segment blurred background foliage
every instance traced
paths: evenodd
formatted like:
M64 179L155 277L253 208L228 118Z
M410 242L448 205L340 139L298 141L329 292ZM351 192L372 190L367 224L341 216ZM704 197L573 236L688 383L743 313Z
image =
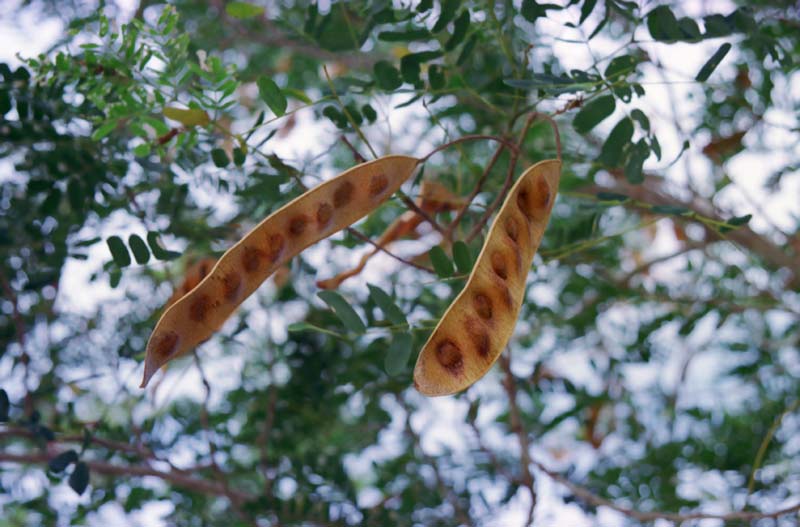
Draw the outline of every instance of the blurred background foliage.
M796 525L796 506L800 489L798 397L800 312L800 237L798 233L799 12L795 2L470 1L234 2L54 2L29 0L11 14L61 19L65 31L48 52L15 65L0 64L0 443L1 525L75 525L119 521L192 525L505 525L609 521L616 525L679 523L689 513L735 515L702 525ZM251 226L308 187L376 152L420 155L445 142L469 134L497 135L515 142L532 110L554 116L562 132L564 168L559 198L534 267L515 337L493 372L465 393L436 402L419 396L410 384L414 356L462 284L487 232L481 216L500 191L511 160L503 152L450 240L443 240L423 221L414 240L395 248L435 274L379 256L339 291L367 327L357 332L318 299L316 281L349 268L369 246L347 232L298 257L255 295L197 354L176 364L146 392L137 388L144 346L164 303L194 260L220 254ZM438 181L455 195L468 196L488 167L497 144L483 141L458 144L433 158L405 193L417 197L420 179ZM522 139L520 167L557 155L550 128L538 121ZM397 196L356 227L374 240L407 208ZM452 266L452 241L467 244ZM446 225L455 215L445 210L434 217ZM682 62L699 56L689 76Z

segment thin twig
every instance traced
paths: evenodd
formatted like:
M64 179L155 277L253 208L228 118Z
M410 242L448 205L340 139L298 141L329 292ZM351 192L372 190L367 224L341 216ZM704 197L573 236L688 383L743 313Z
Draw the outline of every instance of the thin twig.
M537 501L537 494L536 490L535 479L530 469L531 460L530 455L530 442L522 423L520 411L517 402L517 389L513 374L510 368L510 357L504 353L499 358L500 365L505 375L503 384L509 400L510 421L512 430L517 436L520 449L520 463L522 471L522 484L529 489L531 501L525 526L533 526L533 518Z

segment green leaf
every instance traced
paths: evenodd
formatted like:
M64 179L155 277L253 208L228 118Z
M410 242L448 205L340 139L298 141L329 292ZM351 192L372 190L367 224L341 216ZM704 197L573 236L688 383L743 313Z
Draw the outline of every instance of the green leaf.
M453 264L444 251L440 246L435 246L430 250L429 254L432 264L437 275L442 278L451 277L454 271Z
M402 85L403 81L399 71L388 61L383 60L375 63L373 70L374 75L377 83L380 88L386 91L392 91L398 88Z
M238 147L233 149L233 158L235 166L241 166L245 164L246 158L246 154L242 148Z
M588 85L566 76L558 76L547 74L540 74L534 73L531 79L504 79L503 83L516 89L531 90L540 90L554 95L581 91L585 90Z
M715 38L727 36L731 34L735 31L735 26L732 19L720 14L715 14L704 17L703 20L705 31L704 38Z
M257 84L260 96L277 117L284 116L287 106L287 100L280 88L273 80L265 76L260 76L257 80Z
M626 145L630 143L634 130L633 121L627 117L623 117L617 124L610 133L601 150L600 159L606 165L612 167L617 167L622 159L623 151Z
M10 402L9 398L6 391L4 389L0 389L0 422L6 422L9 420Z
M334 106L330 105L323 108L322 114L334 123L338 128L342 129L347 128L349 124L346 118L339 109Z
M377 119L378 115L374 108L368 104L364 104L361 109L361 112L364 116L370 123L374 123Z
M117 266L121 268L125 267L131 264L131 258L127 248L121 238L115 235L108 238L106 241L113 259Z
M674 205L655 205L651 207L651 212L658 214L676 215L680 216L691 211L687 207Z
M133 152L136 157L145 157L149 155L151 151L151 146L147 143L142 143L133 148Z
M728 232L737 228L744 225L748 224L752 217L751 213L746 215L740 216L729 219L726 226L722 226L718 228L719 232L723 233Z
M299 322L290 324L287 328L287 332L303 332L308 331L325 334L332 336L336 338L344 339L346 337L339 333L304 322Z
M48 468L50 471L58 473L64 471L69 465L78 461L78 453L74 450L70 449L59 454L51 459L48 463Z
M78 462L69 477L68 482L69 486L79 495L82 495L88 486L90 473L88 465L84 462Z
M657 7L648 13L646 20L649 32L654 40L665 42L674 42L679 40L683 37L683 33L675 16L671 9L667 6L662 6Z
M180 257L181 253L165 249L162 244L158 233L153 231L149 231L146 237L148 245L154 257L159 260L171 260Z
M384 361L384 366L387 373L391 376L397 376L404 372L407 368L412 349L413 339L410 332L393 333L391 337L391 342Z
M334 312L347 329L357 334L362 334L367 330L361 318L345 299L338 292L332 291L322 291L317 294Z
M575 130L582 134L586 134L598 124L613 113L615 109L615 100L613 96L609 95L605 95L591 101L583 106L574 119L573 124Z
M636 57L629 55L622 55L612 59L606 69L604 74L607 80L611 82L615 82L633 72L635 69L639 61Z
M596 197L601 201L608 201L623 202L629 199L627 195L617 193L609 192L597 192Z
M458 8L460 5L460 0L442 0L440 15L432 29L432 33L436 33L442 31L455 16Z
M239 19L245 19L260 16L264 13L264 7L263 7L240 1L234 1L226 4L225 9L226 13L230 16Z
M466 8L454 22L454 27L452 35L445 44L445 49L448 51L455 49L465 38L470 25L470 13Z
M165 117L169 119L180 123L187 127L198 126L204 126L210 123L209 115L204 110L195 108L185 109L170 107L165 107L162 112Z
M0 117L2 117L11 110L12 106L10 95L8 91L4 89L0 88Z
M211 152L211 157L213 162L216 167L223 168L227 166L230 162L227 153L221 148L214 148Z
M389 321L394 325L407 325L407 320L401 309L399 308L388 294L378 287L368 283L368 287L370 292L370 297L373 301L381 310Z
M456 62L456 66L462 66L470 57L476 45L478 40L478 36L474 33L467 42L462 48L461 52Z
M643 182L643 164L651 152L645 141L641 140L630 147L624 169L624 174L628 182L632 184L639 184Z
M466 243L461 240L454 242L452 249L453 259L460 274L468 274L471 272L473 264L469 249Z
M416 9L418 11L417 12L421 13L425 12L429 10L433 7L433 0L421 0Z
M150 258L150 251L142 238L136 234L129 235L128 243L135 259L138 264L146 264Z
M55 187L50 191L45 199L40 206L40 210L43 215L53 215L57 210L61 202L62 192L59 188Z
M645 132L650 132L650 122L648 117L642 111L638 109L631 110L631 118L639 123L642 128Z
M699 42L702 38L698 25L692 18L687 17L683 17L678 20L678 25L681 32L681 40L688 42Z
M107 136L116 128L117 124L117 120L108 121L95 130L92 135L92 140L98 141Z
M529 22L534 23L538 17L547 17L547 10L562 10L561 6L554 4L540 4L533 0L523 0L521 10L522 16Z
M585 20L590 16L596 5L597 0L584 0L584 1L581 7L581 15L579 21L579 25L582 25Z
M446 82L443 68L441 65L435 64L430 67L428 71L428 77L429 83L432 89L437 91L445 88Z
M407 42L419 40L427 40L433 38L431 32L425 28L416 28L412 27L403 31L385 31L378 34L378 39L387 42Z
M710 76L730 50L732 46L730 43L723 43L711 57L702 67L696 75L695 80L699 82L705 82Z

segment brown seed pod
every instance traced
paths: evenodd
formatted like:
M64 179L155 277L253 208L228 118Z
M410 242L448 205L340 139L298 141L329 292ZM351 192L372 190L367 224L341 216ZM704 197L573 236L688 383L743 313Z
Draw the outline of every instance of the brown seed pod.
M210 272L217 260L213 258L202 258L189 267L185 272L183 281L180 286L175 289L172 295L165 305L165 309L169 308L174 303L197 286Z
M205 278L164 312L147 343L143 388L160 366L186 353L217 331L237 307L265 281L279 267L307 247L347 227L366 215L391 196L414 171L420 160L409 156L390 155L354 167L306 192L267 217L224 254Z
M545 160L529 168L512 187L492 224L482 250L462 291L446 311L420 353L414 371L414 385L422 394L430 396L448 395L464 390L487 373L508 342L513 332L523 300L527 275L551 213L560 178L561 162L557 160Z

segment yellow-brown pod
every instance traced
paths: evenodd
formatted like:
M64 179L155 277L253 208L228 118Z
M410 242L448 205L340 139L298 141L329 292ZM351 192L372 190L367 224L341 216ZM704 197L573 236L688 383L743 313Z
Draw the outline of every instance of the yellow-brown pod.
M178 300L197 286L209 273L214 266L217 260L214 258L203 258L189 267L185 272L184 279L180 286L175 289L172 295L163 308L167 309Z
M188 352L216 332L235 309L277 269L308 246L347 227L369 213L391 196L414 171L420 160L407 156L391 155L358 165L304 193L269 216L255 227L241 240L224 253L208 275L194 288L166 310L158 322L147 344L143 388L162 364Z
M561 166L560 160L545 160L530 167L510 190L490 229L482 250L464 288L444 314L420 353L414 371L414 385L422 394L430 396L448 395L464 390L487 373L508 342L513 332L523 300L528 272L548 221L558 188Z

